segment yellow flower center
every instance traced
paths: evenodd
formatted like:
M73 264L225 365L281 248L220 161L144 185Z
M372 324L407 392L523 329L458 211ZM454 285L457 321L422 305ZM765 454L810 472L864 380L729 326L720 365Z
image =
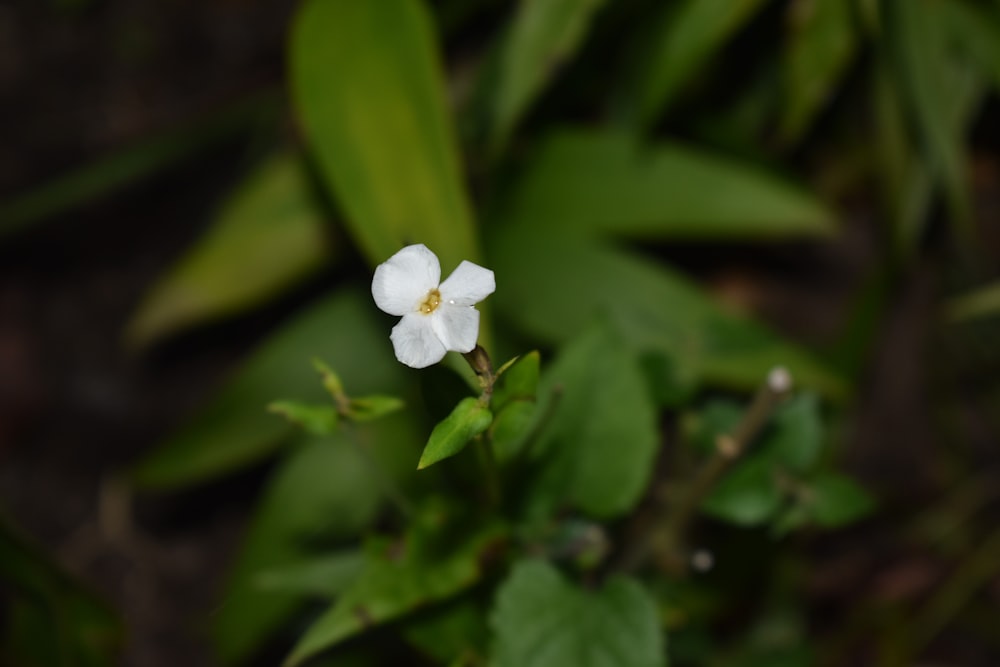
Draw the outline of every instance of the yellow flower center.
M435 311L441 303L441 296L438 289L434 288L428 292L423 302L419 305L418 310L423 314L427 315Z

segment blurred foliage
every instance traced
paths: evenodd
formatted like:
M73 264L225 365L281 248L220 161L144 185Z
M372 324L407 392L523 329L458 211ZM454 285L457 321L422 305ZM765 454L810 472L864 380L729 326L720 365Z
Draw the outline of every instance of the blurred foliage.
M885 315L887 299L930 243L944 238L942 257L968 259L942 325L992 318L1000 309L995 272L981 270L978 215L971 192L970 137L1000 87L1000 7L972 0L523 0L519 3L303 0L294 19L288 43L288 94L298 142L282 142L227 196L205 232L137 305L126 338L141 347L280 299L335 261L347 276L336 288L273 329L209 403L133 468L131 480L145 490L184 489L268 460L274 464L212 623L212 640L223 664L248 663L273 642L290 651L287 665L309 664L596 665L732 664L808 665L819 655L849 653L852 626L810 636L790 534L841 528L876 511L874 496L840 470L840 434L858 396L857 371ZM834 353L808 349L746 313L735 312L665 259L680 246L736 245L752 258L765 243L825 243L842 236L852 195L878 210L878 268L859 287ZM441 257L445 274L463 259L491 267L498 279L479 342L493 351L527 353L469 396L431 372L412 373L393 361L387 323L367 297L368 276L353 260L373 266L410 243L425 243ZM101 664L114 624L106 612L12 538L4 538L13 595L4 623L21 664ZM161 168L247 124L243 112L125 150L0 206L0 233L15 233ZM976 577L957 577L925 609L897 612L927 631L917 640L897 640L883 664L908 664L997 570L994 538L969 555ZM67 661L31 656L43 625L57 626ZM777 365L789 370L796 390L756 389ZM308 363L318 357L330 364L319 381ZM48 617L65 603L81 617ZM734 614L757 620L734 634Z

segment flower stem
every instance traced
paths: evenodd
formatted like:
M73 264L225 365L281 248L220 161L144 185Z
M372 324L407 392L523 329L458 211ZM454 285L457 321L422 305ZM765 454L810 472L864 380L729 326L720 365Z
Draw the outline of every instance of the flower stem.
M682 572L687 569L687 535L701 505L721 478L752 443L766 424L775 408L791 389L791 377L784 368L776 367L769 373L766 381L757 391L751 403L734 429L717 437L713 454L698 471L694 479L674 505L666 505L661 500L653 510L653 515L638 539L622 555L617 568L626 571L633 571L644 565L651 558L655 558L663 568L669 571ZM665 494L657 494L658 499Z
M499 506L502 501L502 486L500 478L500 471L496 456L490 431L487 431L477 444L478 456L487 481L487 491L490 503L495 506ZM476 374L482 390L480 398L480 403L485 406L489 405L497 377L490 358L486 350L478 344L472 351L462 354Z

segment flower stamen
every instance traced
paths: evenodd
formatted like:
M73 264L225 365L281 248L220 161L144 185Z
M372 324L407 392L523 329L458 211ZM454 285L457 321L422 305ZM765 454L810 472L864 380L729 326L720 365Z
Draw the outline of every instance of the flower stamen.
M425 298L420 304L418 308L419 312L428 315L435 311L441 303L441 296L438 289L434 288L429 291Z

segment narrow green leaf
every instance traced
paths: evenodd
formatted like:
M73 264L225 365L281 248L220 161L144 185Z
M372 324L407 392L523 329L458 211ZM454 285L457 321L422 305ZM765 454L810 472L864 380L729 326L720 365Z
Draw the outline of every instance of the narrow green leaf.
M637 93L639 118L643 126L649 127L674 100L682 87L689 83L731 36L741 28L765 4L767 0L683 0L665 7L658 22L650 34L653 40L648 57L642 69Z
M0 625L0 665L71 665L75 667L110 667L116 664L123 637L121 623L109 607L67 574L46 554L0 516L0 586L4 590L3 621Z
M496 639L491 664L498 667L665 667L667 663L664 637L655 603L635 580L620 575L610 578L601 589L592 591L576 587L565 579L554 567L543 561L523 560L517 564L499 590L491 620Z
M357 579L319 619L303 635L285 662L286 667L292 667L352 636L378 624L395 619L431 603L449 598L477 582L483 574L479 561L505 539L506 529L494 522L480 523L473 531L456 534L456 526L447 520L435 520L430 524L418 522L401 543L383 539L371 541L367 549L365 566Z
M257 573L253 580L253 585L265 592L288 593L298 595L320 597L331 599L339 594L353 582L362 569L364 562L363 554L358 550L348 550L331 554L313 557L276 567L265 569Z
M401 474L400 462L410 459L419 444L412 438L417 426L402 413L391 418L353 429L338 430L333 436L322 437L303 435L291 445L290 452L270 479L226 586L221 606L213 616L212 637L219 654L227 664L243 661L296 613L313 593L291 585L269 587L260 585L262 573L290 571L316 556L314 545L355 538L372 524L384 498L382 482L384 476L397 477ZM359 447L370 448L364 454Z
M463 260L477 261L479 253L466 194L463 188L455 136L445 108L444 79L431 21L422 2L414 0L381 0L375 3L352 0L309 0L303 4L293 24L290 55L292 91L299 119L325 180L344 211L349 229L371 263L382 262L405 244L422 242L438 254L446 271Z
M815 116L830 99L857 50L858 36L852 17L852 3L841 0L812 0L805 2L797 2L790 5L790 20L787 32L788 43L782 56L785 96L780 124L780 133L785 144L796 142Z
M191 484L229 473L271 454L295 428L266 413L266 406L280 396L294 396L299 400L319 403L329 399L310 365L310 359L320 356L331 360L351 388L362 392L398 388L404 376L393 356L384 323L373 311L368 296L349 291L336 293L319 301L268 338L207 406L197 413L192 421L168 438L133 470L135 483L145 487L168 488Z
M612 235L644 238L745 239L785 238L791 236L825 236L834 232L834 216L824 205L807 194L747 164L678 145L661 143L647 148L636 143L634 139L621 132L564 129L549 136L495 214L501 223L544 227L554 232L593 235Z
M298 155L283 153L272 157L251 174L232 194L206 232L184 256L145 295L127 327L126 338L131 345L142 346L180 330L233 315L275 297L312 274L331 258L333 253L323 213Z
M405 404L403 400L393 396L371 395L350 400L347 414L350 419L358 422L362 422L375 420L402 409Z
M881 7L894 69L901 82L901 89L918 131L936 180L944 189L952 221L968 234L971 214L964 142L965 127L956 127L952 120L957 88L970 73L957 64L945 40L947 25L938 20L932 6L935 2L904 0L882 0Z
M745 389L754 389L775 365L788 367L798 385L812 387L836 397L844 395L844 380L800 348L781 339L760 324L726 313L688 280L664 266L596 242L563 235L552 235L537 227L529 230L515 227L495 231L490 241L493 268L503 279L503 287L495 295L497 306L512 324L540 340L553 343L569 340L599 317L609 318L630 344L642 351L662 351L677 363L676 373L700 382Z
M572 57L584 40L592 17L605 0L521 0L504 43L494 101L492 136L492 144L498 148L505 144L509 135L533 100L564 63Z
M963 322L996 316L1000 315L1000 280L952 299L947 303L947 312L950 320L957 322Z
M606 325L590 328L566 346L544 375L539 391L544 402L536 412L546 420L532 449L539 471L524 499L532 514L543 514L567 502L596 517L608 518L625 514L638 502L649 481L659 438L656 409L648 392L636 359L617 334Z
M315 435L327 435L334 432L338 423L338 413L332 405L324 404L307 404L294 401L275 401L268 405L268 411L283 417L292 423L303 428L308 432Z
M275 124L282 104L281 97L273 91L268 91L205 119L194 121L181 128L165 132L90 163L36 189L14 198L0 205L0 237L108 194L181 161L214 144L262 124Z
M418 469L423 469L439 461L457 454L475 437L488 429L493 419L492 412L476 398L468 397L461 400L448 417L435 426L424 449L418 464Z

